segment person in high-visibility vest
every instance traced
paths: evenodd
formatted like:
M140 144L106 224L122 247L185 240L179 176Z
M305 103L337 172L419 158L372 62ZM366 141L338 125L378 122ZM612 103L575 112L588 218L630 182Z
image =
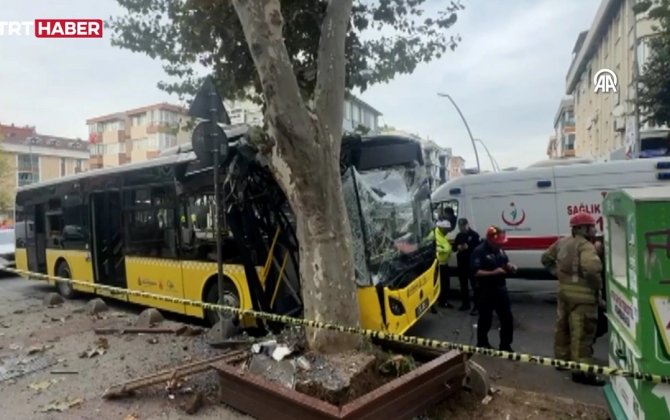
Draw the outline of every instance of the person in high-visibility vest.
M557 300L558 310L554 345L555 357L559 359L592 364L593 348L597 327L599 295L602 285L601 273L603 264L592 241L596 233L594 217L586 213L578 213L570 218L571 236L559 239L542 256L542 264L559 279L559 291ZM579 383L598 386L604 385L604 381L595 375L582 372L572 372L572 380Z
M446 235L452 230L452 226L449 220L444 219L438 221L435 228L428 237L431 239L435 238L436 246L436 256L439 265L440 287L440 294L438 298L438 305L447 308L453 307L447 300L447 296L450 286L450 272L448 264L448 261L452 253L452 247Z

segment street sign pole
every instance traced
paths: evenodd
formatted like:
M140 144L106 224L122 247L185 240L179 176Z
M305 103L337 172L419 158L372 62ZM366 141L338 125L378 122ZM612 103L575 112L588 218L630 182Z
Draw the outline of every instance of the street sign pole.
M213 159L213 173L215 208L215 224L214 229L216 236L217 274L218 303L223 306L224 291L223 268L222 247L221 214L220 171L220 155L221 147L220 143L221 139L218 135L218 106L217 101L219 96L212 85L209 93L210 103L210 131ZM225 339L223 327L219 330L222 336L221 339ZM222 318L222 312L219 312L219 317Z
M214 223L213 227L216 243L217 278L218 303L222 305L224 301L224 285L222 247L223 236L222 227L222 208L220 170L228 155L228 143L226 134L218 123L230 124L230 120L220 95L216 88L213 78L207 76L192 103L188 113L190 116L202 120L195 128L192 137L193 150L201 164L207 166L211 165L213 169L214 197ZM223 326L223 311L218 311L221 339L225 340L226 330Z

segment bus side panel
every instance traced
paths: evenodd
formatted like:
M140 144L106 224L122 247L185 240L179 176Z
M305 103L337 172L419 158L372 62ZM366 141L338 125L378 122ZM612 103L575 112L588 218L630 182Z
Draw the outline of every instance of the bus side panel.
M15 251L15 259L16 269L21 270L28 271L28 263L27 250L24 248L17 248ZM21 274L22 277L27 278L29 277L24 274Z
M56 265L60 258L64 259L70 269L72 279L88 283L94 283L92 260L88 251L82 250L46 249L47 273L51 276L56 276ZM82 286L75 284L73 289L87 293L94 293L94 287ZM54 280L49 279L49 284L55 284Z
M376 289L374 286L357 287L357 293L359 308L361 327L367 329L381 331L385 331L385 327L381 315L381 310Z
M127 285L128 289L146 292L171 297L183 298L184 294L181 264L179 260L152 258L130 257L126 257L125 262ZM127 299L131 302L183 314L185 313L185 305L182 303L177 303L151 298L130 295Z
M185 299L197 301L202 301L205 293L204 287L208 279L217 275L216 263L195 261L181 261L182 271L185 280L184 285L184 295ZM228 264L224 266L224 275L232 280L238 292L240 303L242 309L252 309L250 293L246 280L244 269L241 265L236 265ZM186 315L204 318L204 311L201 307L197 307L186 305ZM254 318L245 317L241 323L243 327L256 326Z

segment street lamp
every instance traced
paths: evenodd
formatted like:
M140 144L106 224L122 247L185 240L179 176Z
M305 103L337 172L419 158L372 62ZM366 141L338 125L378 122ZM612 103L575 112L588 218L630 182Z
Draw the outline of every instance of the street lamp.
M441 97L445 97L450 100L450 101L456 109L464 123L470 137L474 151L477 164L478 173L481 172L480 163L477 148L475 143L475 139L474 139L468 124L465 118L460 109L450 95L438 92L437 95Z
M486 145L481 139L478 138L474 140L478 142L485 148L485 150L489 158L494 172L500 171L500 168L496 160L494 159Z

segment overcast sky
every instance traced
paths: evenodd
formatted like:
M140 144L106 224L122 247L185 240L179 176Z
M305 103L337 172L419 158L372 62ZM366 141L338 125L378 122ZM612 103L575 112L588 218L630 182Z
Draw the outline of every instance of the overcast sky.
M465 157L468 167L476 164L467 132L456 111L446 98L437 97L437 92L450 93L465 115L475 138L481 138L502 167L523 166L544 158L549 135L553 132L553 118L565 89L565 78L570 62L572 48L579 32L589 28L601 0L461 0L466 8L451 31L464 39L455 52L447 53L441 60L419 66L415 73L369 89L361 95L364 100L379 109L384 115L380 122L427 137ZM30 37L0 37L0 123L34 124L41 133L70 137L87 138L85 119L163 101L179 103L156 87L157 81L166 79L160 63L146 56L112 47L107 32L104 39L37 39ZM0 20L9 21L42 18L107 18L121 11L115 0L28 0L20 2L1 0L3 7ZM479 152L483 170L491 167L484 150Z

